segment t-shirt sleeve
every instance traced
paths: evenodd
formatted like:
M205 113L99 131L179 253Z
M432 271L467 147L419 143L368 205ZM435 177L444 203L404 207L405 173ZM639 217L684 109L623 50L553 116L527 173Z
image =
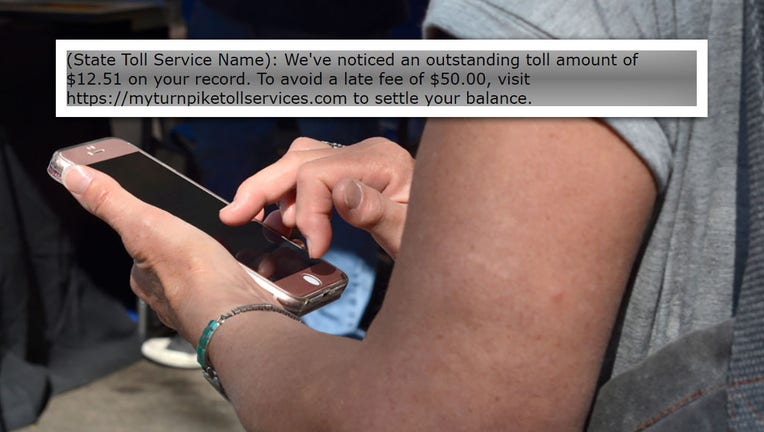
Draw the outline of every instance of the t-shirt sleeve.
M431 0L423 28L425 36L432 37L441 32L463 39L528 39L551 38L571 39L618 38L656 38L671 35L661 31L661 14L645 5L634 6L629 2L613 2L609 4L593 0L512 1L490 0ZM660 192L664 190L671 172L673 150L669 135L659 120L648 118L631 119L623 118L604 118L605 122L629 144L650 169Z

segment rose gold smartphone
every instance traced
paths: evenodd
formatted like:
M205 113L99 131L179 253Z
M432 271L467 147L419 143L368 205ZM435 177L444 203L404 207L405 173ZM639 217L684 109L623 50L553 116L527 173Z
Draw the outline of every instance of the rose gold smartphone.
M347 276L341 271L323 260L311 259L304 249L275 231L256 221L245 225L233 227L223 224L218 217L219 210L226 205L226 201L126 141L116 138L106 138L61 149L55 152L48 167L48 174L61 183L61 175L66 167L74 164L90 166L115 178L124 188L143 201L165 210L202 230L220 242L239 261L254 280L288 310L298 315L305 314L339 298L347 283Z

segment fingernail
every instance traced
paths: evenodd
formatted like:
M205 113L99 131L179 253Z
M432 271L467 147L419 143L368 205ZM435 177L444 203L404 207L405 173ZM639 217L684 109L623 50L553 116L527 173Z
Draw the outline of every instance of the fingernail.
M228 212L233 210L239 206L239 202L237 201L233 201L221 209L221 212Z
M352 186L346 187L344 196L345 204L349 209L353 209L357 208L361 201L362 197L362 192L360 184L356 181L352 181Z
M93 178L91 174L81 166L75 165L66 168L63 173L62 180L64 185L71 193L79 195L85 191L91 182Z
M308 253L309 257L313 257L312 256L310 252L310 241L306 236L302 236L305 238L305 249Z

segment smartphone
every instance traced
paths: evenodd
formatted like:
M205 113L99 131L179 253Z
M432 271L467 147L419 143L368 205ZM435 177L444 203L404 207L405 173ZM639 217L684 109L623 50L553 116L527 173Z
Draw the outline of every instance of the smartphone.
M61 183L63 170L70 165L86 165L108 174L120 183L122 187L143 201L167 211L202 230L221 243L241 264L254 281L272 295L284 308L297 315L305 314L339 298L347 284L348 278L344 273L326 261L310 258L306 250L277 232L257 221L234 227L223 224L218 217L218 211L226 205L226 201L128 142L117 138L105 138L61 149L55 152L48 167L48 174Z

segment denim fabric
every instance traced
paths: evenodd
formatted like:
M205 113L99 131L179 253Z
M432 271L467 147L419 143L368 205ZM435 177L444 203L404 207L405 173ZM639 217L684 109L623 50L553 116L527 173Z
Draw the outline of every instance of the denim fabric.
M727 398L726 381L734 320L729 320L716 326L695 332L668 345L631 369L611 379L599 391L595 401L588 428L588 432L651 431L725 431L727 426L726 402Z

